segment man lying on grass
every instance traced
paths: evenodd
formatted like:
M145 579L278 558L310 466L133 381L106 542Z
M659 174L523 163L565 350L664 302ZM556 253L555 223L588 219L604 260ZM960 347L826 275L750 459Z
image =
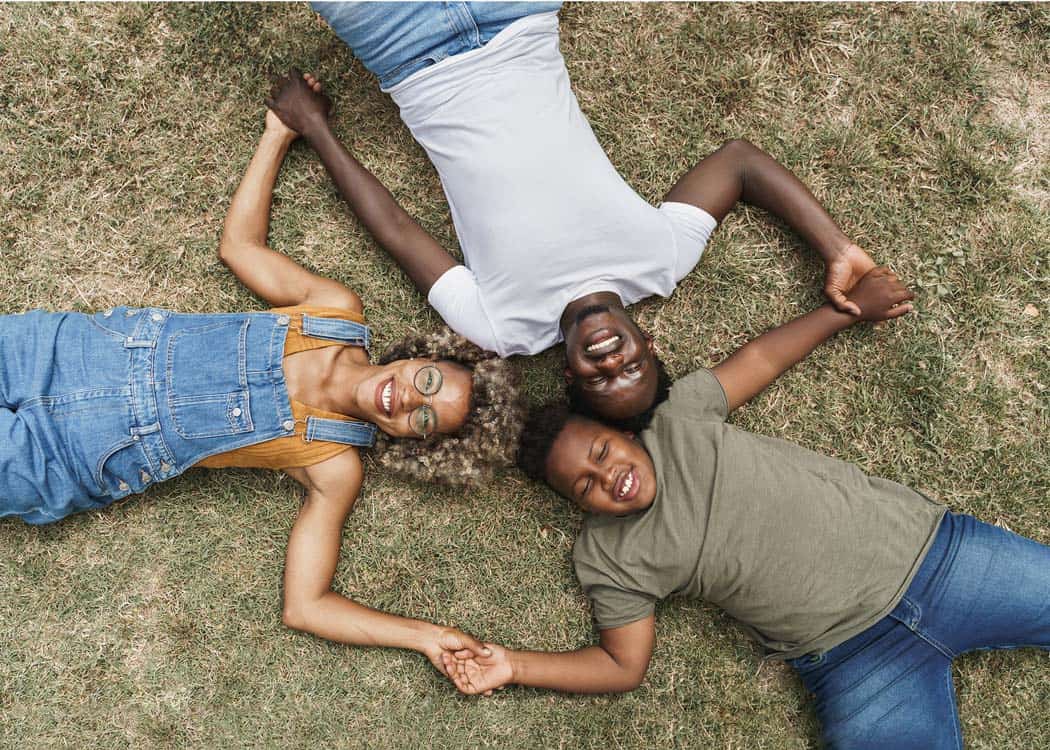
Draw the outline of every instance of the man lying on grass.
M908 313L912 294L884 267L865 275L848 297L862 312L858 319L826 305L755 339L713 369L701 369L678 381L638 438L557 407L542 409L527 424L518 460L524 469L588 511L573 552L576 573L593 606L601 644L568 653L515 652L491 645L491 656L476 659L468 652L443 655L458 689L482 694L511 683L576 692L630 691L643 681L654 646L654 602L673 594L700 597L722 607L775 657L788 660L817 698L817 709L828 748L956 748L962 743L951 681L951 660L966 651L1027 645L1050 648L1050 548L967 516L952 514L906 486L864 474L857 466L769 437L751 434L726 423L726 418L819 344L857 320L880 321Z
M699 261L711 232L739 200L757 206L780 218L825 259L825 291L840 311L852 310L844 295L875 263L847 237L802 183L766 153L744 141L730 141L678 180L657 208L642 198L617 173L576 101L559 46L558 3L455 3L315 3L315 7L397 103L402 118L439 172L465 261L461 264L403 210L385 188L344 147L329 127L327 99L303 90L303 96L270 103L279 116L314 148L350 208L454 331L501 356L539 353L565 339L570 399L605 419L626 420L647 410L669 384L650 341L624 307L654 295L667 297Z

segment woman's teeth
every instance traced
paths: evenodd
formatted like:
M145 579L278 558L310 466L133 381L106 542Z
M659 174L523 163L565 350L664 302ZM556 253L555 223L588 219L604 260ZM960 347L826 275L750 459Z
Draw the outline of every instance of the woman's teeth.
M586 347L585 350L588 353L598 353L613 349L617 345L619 344L621 336L617 335L613 335Z
M388 415L391 413L392 396L393 388L393 380L390 380L383 389L381 396L384 410L386 411Z
M618 496L621 498L628 494L633 486L635 480L633 470L628 473L628 474L621 486Z

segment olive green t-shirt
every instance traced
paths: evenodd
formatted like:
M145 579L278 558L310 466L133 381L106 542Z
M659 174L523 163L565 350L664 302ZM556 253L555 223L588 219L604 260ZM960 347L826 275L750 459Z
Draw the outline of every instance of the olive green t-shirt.
M672 595L697 596L721 607L765 647L783 659L828 649L863 631L890 612L905 592L933 540L945 509L903 485L864 474L858 467L775 438L752 434L725 423L728 407L724 391L711 370L702 369L678 381L640 438L655 466L657 489L653 504L643 512L624 517L588 514L574 549L575 570L585 592L591 599L599 629L619 627L651 615L656 600Z

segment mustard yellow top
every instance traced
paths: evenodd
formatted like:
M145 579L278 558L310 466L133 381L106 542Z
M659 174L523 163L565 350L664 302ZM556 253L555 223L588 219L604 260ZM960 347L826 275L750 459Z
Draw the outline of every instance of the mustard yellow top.
M211 456L199 462L195 466L210 468L255 468L280 469L309 467L333 457L351 448L349 445L318 440L307 442L305 438L306 420L308 416L345 421L356 421L347 416L330 412L290 399L292 414L295 421L295 433ZM302 319L304 314L314 317L344 319L364 324L363 315L348 310L300 305L292 307L274 308L269 312L288 315L290 319L284 350L284 357L301 352L333 346L345 346L338 342L316 338L303 334Z

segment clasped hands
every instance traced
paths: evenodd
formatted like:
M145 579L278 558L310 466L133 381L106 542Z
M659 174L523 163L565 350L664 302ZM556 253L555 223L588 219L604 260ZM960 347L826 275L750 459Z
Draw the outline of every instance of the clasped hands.
M508 650L494 644L483 643L464 632L455 628L440 627L436 629L419 648L439 671L451 681L463 694L476 695L491 695L493 691L509 683L514 676Z

